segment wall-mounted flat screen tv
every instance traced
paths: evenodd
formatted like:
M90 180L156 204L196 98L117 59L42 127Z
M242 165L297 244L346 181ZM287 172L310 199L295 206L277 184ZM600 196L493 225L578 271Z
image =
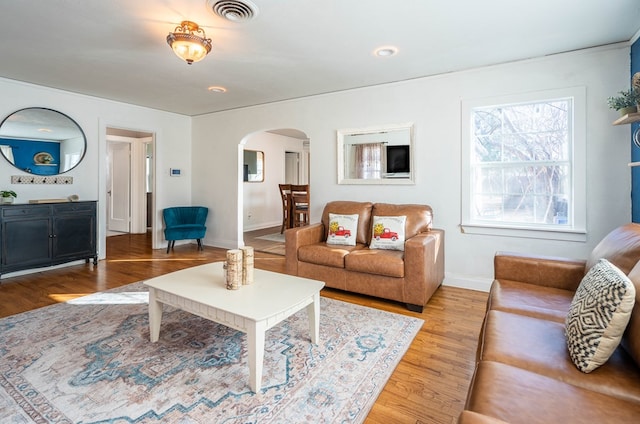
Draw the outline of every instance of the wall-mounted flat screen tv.
M387 164L387 168L386 172L389 174L396 173L410 173L410 152L409 145L388 145L386 148Z

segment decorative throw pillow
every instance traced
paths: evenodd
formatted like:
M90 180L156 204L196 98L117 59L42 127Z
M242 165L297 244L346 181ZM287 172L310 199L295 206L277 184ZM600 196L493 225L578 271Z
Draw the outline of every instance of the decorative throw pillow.
M405 228L406 216L373 216L373 224L372 239L370 245L370 249L376 249L399 250L404 251L405 233Z
M629 321L635 300L635 287L625 274L605 259L601 259L598 263L590 269L581 282L574 296L565 324L565 333L570 356L577 368L583 372L588 373L594 370L606 362L617 347Z
M329 229L328 233L327 244L356 246L356 239L359 214L347 215L333 214L329 212Z

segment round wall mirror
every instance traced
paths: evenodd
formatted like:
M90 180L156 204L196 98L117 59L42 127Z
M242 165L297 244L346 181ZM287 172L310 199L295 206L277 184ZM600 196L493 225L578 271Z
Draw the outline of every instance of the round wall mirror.
M0 125L0 150L5 159L19 170L38 175L58 175L69 171L78 165L84 156L86 148L86 137L79 125L73 119L62 113L54 110L43 108L26 108L17 111L5 118Z

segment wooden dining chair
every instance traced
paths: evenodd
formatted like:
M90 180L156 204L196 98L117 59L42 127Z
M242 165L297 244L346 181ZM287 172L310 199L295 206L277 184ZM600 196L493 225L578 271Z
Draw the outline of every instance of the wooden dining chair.
M282 214L281 235L285 229L291 227L291 190L291 184L279 184L280 195L282 203Z
M309 212L310 208L309 201L309 185L292 185L291 187L292 209L293 227L297 227L309 224Z

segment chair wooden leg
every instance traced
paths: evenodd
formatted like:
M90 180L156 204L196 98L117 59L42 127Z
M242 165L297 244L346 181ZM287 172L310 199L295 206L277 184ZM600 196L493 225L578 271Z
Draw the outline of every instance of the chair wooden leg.
M283 234L284 230L288 228L289 228L289 222L288 224L289 218L289 216L287 212L285 211L283 211L283 216L280 234Z
M202 242L201 244L201 239L197 239L198 249L198 250L202 251L203 249Z
M166 253L168 254L170 250L171 246L171 241L168 241L167 248L167 249Z

